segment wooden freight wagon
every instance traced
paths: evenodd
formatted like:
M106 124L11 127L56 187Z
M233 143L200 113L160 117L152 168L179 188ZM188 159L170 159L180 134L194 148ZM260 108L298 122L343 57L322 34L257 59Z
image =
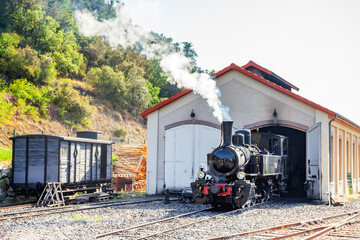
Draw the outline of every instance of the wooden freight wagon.
M102 140L102 132L93 132L83 131L77 133L77 137L67 137L48 135L23 135L9 138L13 141L13 156L12 165L13 177L12 182L15 189L33 189L40 188L48 182L59 182L65 186L95 185L101 183L107 183L111 182L112 174L112 142Z

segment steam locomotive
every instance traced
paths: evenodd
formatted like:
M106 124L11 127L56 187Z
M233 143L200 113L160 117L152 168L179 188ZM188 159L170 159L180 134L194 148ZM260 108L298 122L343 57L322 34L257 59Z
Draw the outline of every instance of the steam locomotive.
M220 146L213 150L208 156L207 162L208 170L206 171L201 167L196 181L191 183L191 187L194 201L201 204L210 204L214 207L220 207L226 205L237 208L241 208L248 204L254 204L257 202L269 200L273 194L278 194L286 190L287 178L287 170L288 138L284 136L268 133L261 133L259 132L251 134L250 130L243 129L237 131L232 136L232 121L223 121L221 127L222 136Z

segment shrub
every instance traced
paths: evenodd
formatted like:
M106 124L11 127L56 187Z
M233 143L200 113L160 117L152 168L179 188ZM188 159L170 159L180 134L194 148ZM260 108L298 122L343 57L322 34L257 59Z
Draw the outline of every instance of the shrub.
M126 128L122 126L123 127L120 127L114 130L113 135L116 137L121 138L125 138L128 134L128 132Z
M59 84L51 91L51 95L52 101L55 105L59 106L58 112L63 122L79 129L80 126L89 126L90 122L91 109L90 102L90 98L82 95L76 90L72 87L69 80L65 80Z
M38 111L44 118L48 119L47 110L47 106L50 101L47 89L43 86L40 90L34 85L25 79L17 79L8 87L8 91L12 93L17 99L18 106L23 111L25 110L24 114L26 113L30 114L33 119L37 120L39 116Z
M7 149L0 148L0 161L11 161L12 159L12 153L11 149L7 150Z
M0 127L9 122L9 121L14 115L16 110L15 109L12 103L5 100L5 92L0 92Z

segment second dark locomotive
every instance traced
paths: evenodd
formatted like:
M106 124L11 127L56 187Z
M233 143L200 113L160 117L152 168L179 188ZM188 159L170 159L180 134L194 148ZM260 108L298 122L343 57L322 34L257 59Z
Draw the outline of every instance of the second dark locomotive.
M210 204L216 207L228 205L238 208L242 207L247 204L253 204L259 201L269 200L274 192L284 191L286 188L287 175L286 171L287 153L287 137L279 135L267 133L252 133L245 129L236 131L232 136L232 121L224 121L222 124L222 138L220 146L213 150L208 156L207 164L208 170L200 169L197 180L191 184L194 199L197 203Z

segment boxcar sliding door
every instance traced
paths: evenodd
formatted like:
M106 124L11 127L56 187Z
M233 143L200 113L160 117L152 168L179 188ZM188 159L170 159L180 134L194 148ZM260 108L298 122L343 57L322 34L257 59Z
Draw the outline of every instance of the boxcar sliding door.
M76 144L77 143L71 142L70 143L70 160L69 175L70 183L74 183L76 180L76 166L77 162L76 161L78 153L77 151Z
M93 144L92 151L92 179L93 181L98 180L100 180L100 169L101 149L101 145L99 144Z
M44 181L44 170L45 148L45 138L43 137L29 137L28 142L29 140L28 157L28 183L39 183L37 182L43 183Z
M78 171L78 175L79 177L78 182L84 182L85 180L85 170L86 152L86 143L77 143L79 151L78 161L79 161Z
M14 163L13 167L14 175L13 182L16 183L25 183L26 162L26 139L14 139L13 142L14 150L13 148L14 159L13 163Z
M60 146L60 177L59 179L61 183L69 183L70 181L70 174L69 176L70 170L70 156L69 152L70 146L69 142L65 141L61 141Z
M86 151L85 149L86 156L85 169L86 181L91 181L92 179L92 175L91 177L92 171L91 172L92 166L92 150L91 145L90 143L86 143Z
M107 163L107 149L106 145L101 145L101 156L100 173L100 178L101 180L105 180L106 179Z
M112 146L110 145L106 145L107 149L107 170L106 179L108 180L112 178Z
M101 180L107 180L111 179L112 169L111 170L112 164L112 151L111 153L112 148L111 145L107 145L103 144L101 146L101 169L100 167L101 172L100 176Z
M60 140L56 139L46 138L47 152L47 158L46 177L46 182L58 182L59 180L59 167L62 168L61 167L61 162L59 166L59 141Z

